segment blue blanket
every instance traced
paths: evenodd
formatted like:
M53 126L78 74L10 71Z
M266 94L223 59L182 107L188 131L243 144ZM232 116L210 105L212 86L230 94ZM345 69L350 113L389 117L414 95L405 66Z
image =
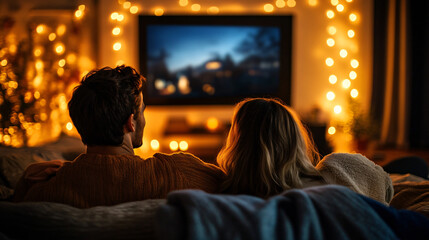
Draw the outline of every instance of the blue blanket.
M302 239L429 239L429 219L417 213L405 210L397 210L384 205L341 186L328 185L328 186L309 188L302 190L290 190L281 195L273 197L267 200L255 197L243 195L234 196L230 195L210 194L197 190L185 190L173 192L168 195L168 203L159 209L157 215L157 233L160 239Z

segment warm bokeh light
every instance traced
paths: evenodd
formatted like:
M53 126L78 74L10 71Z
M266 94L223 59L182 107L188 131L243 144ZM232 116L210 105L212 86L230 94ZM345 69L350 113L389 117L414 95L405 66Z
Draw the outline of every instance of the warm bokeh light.
M339 2L339 0L331 0L331 4L334 6L336 6Z
M333 47L335 44L335 40L332 38L328 38L326 42L328 43L326 44L330 47Z
M1 66L5 67L8 63L9 62L5 59L3 59L0 64L1 64Z
M347 50L343 49L341 49L340 52L340 56L343 58L347 57L348 54Z
M179 147L179 145L177 141L171 141L169 145L171 151L177 151Z
M61 36L65 34L66 30L66 26L63 24L62 24L58 26L56 32L58 36Z
M334 65L334 60L331 58L326 58L325 62L327 66L329 66L330 67Z
M78 9L81 11L84 11L86 7L86 6L82 4L83 5L79 5Z
M55 52L59 55L63 54L65 51L65 47L63 43L60 42L56 44L55 47Z
M69 121L66 125L66 129L69 131L71 131L73 128L73 124L70 122Z
M354 80L355 79L357 78L357 73L355 71L351 71L349 74L350 79Z
M352 12L349 16L349 18L351 22L355 22L357 19L357 15L353 13Z
M330 91L326 94L326 98L330 101L334 100L335 98L335 93L331 91Z
M180 150L183 151L187 151L188 149L188 143L185 141L180 141L179 146Z
M336 105L334 108L334 113L338 114L341 113L342 109L343 108L339 105Z
M318 2L318 0L308 0L308 4L313 7L316 6L317 6Z
M283 0L276 0L276 2L275 3L278 8L284 8L286 6L286 2Z
M65 59L61 59L61 61L60 59L58 63L59 67L64 67L66 63L66 60Z
M127 1L126 1L122 4L124 9L129 9L131 6L131 2Z
M41 56L42 53L42 49L40 47L36 47L36 48L33 53L35 57L36 56L37 57Z
M357 68L359 66L359 62L355 59L352 59L350 63L353 68Z
M219 8L215 6L212 6L208 8L207 11L208 14L218 14L219 12Z
M69 64L73 64L75 63L77 58L75 54L73 53L71 53L67 55L66 59Z
M354 0L346 0L346 2L350 2L349 3L353 1Z
M337 78L336 75L330 75L329 77L329 81L331 84L335 84L337 82Z
M294 0L288 0L287 2L287 6L291 8L296 6L296 1Z
M118 51L121 49L122 45L120 42L116 42L115 44L114 42L113 49L113 50Z
M36 31L38 34L42 34L45 30L46 26L45 28L45 25L41 24L36 27Z
M49 41L54 41L56 38L56 34L54 33L50 33L48 37Z
M61 67L57 69L57 75L61 77L62 76L64 75L64 68Z
M357 98L359 93L357 89L352 89L350 93L350 94L352 98Z
M328 10L326 13L327 17L330 19L334 18L335 14L332 10Z
M117 20L118 16L119 16L118 12L113 12L112 14L111 12L110 18L113 20Z
M131 12L129 13L136 14L137 14L139 10L140 9L136 6L132 6L129 11Z
M36 70L40 71L43 70L44 65L43 62L44 61L38 60L35 62L35 66Z
M74 15L76 15L74 16L78 19L82 17L83 16L83 12L80 10L76 10Z
M351 30L348 30L347 34L349 38L353 38L355 36L355 32L354 31L350 29Z
M120 22L124 20L124 15L120 14L119 14L116 19L116 20Z
M345 79L344 81L343 79L342 86L342 87L346 89L350 87L351 85L351 81L349 79Z
M34 97L36 100L40 98L40 92L39 91L35 91L34 93Z
M160 8L158 8L154 10L154 15L157 16L162 16L164 13L164 9Z
M268 12L273 12L274 10L274 6L271 4L265 4L263 8L264 8L264 11L270 13Z
M333 26L329 26L328 28L328 32L330 35L334 35L336 32L337 31L335 27Z
M187 6L189 4L188 0L179 0L179 5L183 7Z
M219 123L218 119L214 117L210 117L207 121L206 123L206 127L210 130L212 131L217 129L219 127Z
M342 4L338 4L336 7L337 11L339 12L343 12L344 10L344 6Z
M192 4L191 6L191 10L194 11L200 11L201 7L201 5L199 4Z
M119 35L121 31L121 28L117 27L115 27L114 29L113 27L112 34L115 35Z
M160 144L158 140L154 139L152 141L151 139L150 145L152 150L156 151L159 150L160 146Z
M329 126L328 133L328 134L332 135L336 133L336 128L332 126L330 128Z

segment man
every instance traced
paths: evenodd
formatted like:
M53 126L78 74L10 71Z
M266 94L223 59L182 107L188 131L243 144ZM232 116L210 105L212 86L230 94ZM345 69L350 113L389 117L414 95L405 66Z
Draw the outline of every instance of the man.
M218 191L218 187L225 175L216 165L205 163L191 154L179 153L169 155L158 153L145 160L135 155L133 149L141 146L145 121L144 112L145 108L142 91L145 80L133 67L119 66L113 69L108 67L89 73L74 90L73 95L68 105L70 116L84 143L87 147L86 153L80 155L72 162L57 161L34 164L28 167L17 186L14 201L47 201L63 203L82 208L103 205L109 205L152 198L165 198L169 191L181 189L200 189L213 193Z

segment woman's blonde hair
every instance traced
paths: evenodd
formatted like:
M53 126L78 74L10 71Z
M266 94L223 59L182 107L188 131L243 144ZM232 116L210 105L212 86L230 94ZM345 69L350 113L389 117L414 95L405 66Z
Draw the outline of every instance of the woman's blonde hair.
M244 100L236 105L230 131L225 145L218 154L217 159L218 164L227 173L227 178L222 187L225 192L236 194L249 194L264 197L272 196L290 188L299 188L303 186L302 176L321 178L320 174L314 167L320 159L312 140L295 112L284 104L280 100L264 98L253 98Z

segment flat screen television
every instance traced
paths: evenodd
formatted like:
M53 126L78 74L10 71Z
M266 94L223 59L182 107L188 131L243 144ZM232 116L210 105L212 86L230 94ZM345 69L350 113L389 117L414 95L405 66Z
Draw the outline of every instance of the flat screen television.
M246 97L277 97L290 105L291 83L292 16L166 16L140 16L139 17L139 53L140 71L147 79L144 100L147 105L225 105L234 104Z

